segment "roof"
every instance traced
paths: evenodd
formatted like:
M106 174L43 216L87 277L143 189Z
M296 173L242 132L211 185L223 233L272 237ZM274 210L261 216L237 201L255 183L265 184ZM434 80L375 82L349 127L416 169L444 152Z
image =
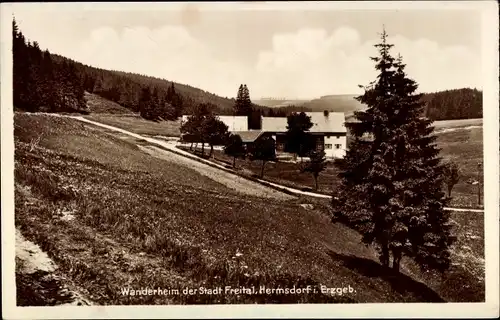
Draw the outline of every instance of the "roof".
M228 131L232 132L235 131L244 131L248 130L248 123L247 116L228 116L218 115L217 118L228 126Z
M310 132L327 132L344 133L346 132L345 121L345 116L343 112L329 112L327 116L325 116L324 112L306 112L306 115L311 117L311 121L313 125L309 131ZM263 131L274 132L287 132L287 117L262 117L262 125L261 127Z
M238 135L239 135L244 143L254 142L258 138L265 132L258 130L252 130L250 131L236 131L232 133Z

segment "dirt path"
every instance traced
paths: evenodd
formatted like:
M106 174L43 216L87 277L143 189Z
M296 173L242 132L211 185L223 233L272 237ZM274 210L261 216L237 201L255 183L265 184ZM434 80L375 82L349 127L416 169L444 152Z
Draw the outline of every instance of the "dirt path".
M259 197L272 198L283 200L288 200L294 198L291 196L273 189L232 174L209 166L191 159L159 148L154 146L137 146L142 150L156 157L179 164L184 165L213 180L225 185L227 187L242 193Z
M62 276L57 273L57 266L39 246L28 240L23 237L19 230L16 229L15 239L16 263L16 268L17 306L73 306L94 305L70 287Z

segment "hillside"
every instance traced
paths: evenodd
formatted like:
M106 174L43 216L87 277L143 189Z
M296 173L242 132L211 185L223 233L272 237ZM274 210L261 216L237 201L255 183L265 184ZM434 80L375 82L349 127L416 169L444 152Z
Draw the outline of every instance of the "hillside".
M434 120L470 119L475 118L482 118L482 92L476 89L464 88L460 89L449 90L432 93L428 93L423 96L423 100L427 103L426 116Z
M482 117L482 92L476 89L464 88L460 89L448 90L431 93L424 93L422 99L426 104L425 115L434 120L474 119ZM280 108L294 106L305 111L315 111L320 112L326 110L334 112L344 112L347 118L351 118L354 112L365 109L365 106L355 99L356 95L342 94L344 95L328 95L315 99L309 101L305 100L256 100L256 102L274 108Z
M234 99L219 96L201 89L169 80L138 74L114 70L106 70L87 65L60 55L52 53L48 50L42 50L36 40L26 39L13 19L12 25L13 43L13 79L14 105L16 109L34 112L38 111L53 112L86 112L84 92L95 94L112 101L134 112L139 112L145 119L150 111L145 109L154 109L155 113L159 113L159 117L173 120L183 114L190 113L201 104L212 104L216 112L220 114L233 114ZM257 117L266 112L268 108L253 105ZM235 84L235 95L237 91L237 84Z
M74 65L80 78L87 82L85 85L85 89L90 92L99 94L132 110L137 110L139 102L140 94L142 87L149 87L151 92L155 88L159 91L159 95L166 95L169 87L173 84L176 91L183 97L183 107L187 110L202 103L210 103L215 105L222 109L232 109L234 103L234 99L225 98L195 87L167 80L145 75L113 70L109 70L93 67L56 54L51 54L55 62L62 63L68 63ZM113 91L118 91L119 94L113 95Z
M452 284L470 280L459 273L452 273L441 279L438 275L422 274L411 261L405 261L402 275L388 275L382 272L375 250L360 244L360 235L343 225L330 222L326 203L305 198L289 199L270 194L264 198L249 187L243 194L236 186L237 182L221 173L208 176L200 166L174 154L156 151L135 141L71 119L41 115L15 114L16 166L16 225L26 238L39 244L60 267L60 271L88 293L88 298L99 304L231 303L362 302L408 302L467 301L482 299L476 286L452 291L445 289ZM321 294L283 295L187 295L121 296L120 290L126 282L130 288L159 287L170 288L228 286L307 287L351 287L354 292L332 295ZM303 208L302 203L312 204L310 209Z

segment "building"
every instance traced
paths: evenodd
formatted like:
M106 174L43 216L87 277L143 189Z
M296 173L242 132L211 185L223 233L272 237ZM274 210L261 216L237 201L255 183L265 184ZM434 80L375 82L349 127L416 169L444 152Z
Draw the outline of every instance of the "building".
M327 158L341 158L345 157L347 145L347 140L346 136L347 132L345 125L345 115L341 112L328 112L306 112L306 115L311 117L312 126L309 131L316 141L316 149L324 151ZM261 117L261 130L270 134L275 139L277 152L282 152L284 148L285 136L287 129L287 117Z
M218 115L217 118L228 126L228 130L229 132L240 131L248 131L248 121L246 116L228 116ZM182 115L181 125L186 122L189 115Z
M341 112L325 112L306 112L306 115L311 117L312 126L309 131L315 140L317 150L323 150L328 158L344 158L346 153L347 145L345 121L345 115ZM228 131L240 135L244 144L248 146L252 144L258 139L265 136L271 136L276 142L276 149L277 153L282 153L284 149L285 138L287 130L287 117L261 117L261 130L248 130L248 122L246 116L218 116L218 118L228 126ZM188 115L182 116L182 123L186 122Z
M242 140L243 144L246 148L250 147L256 141L260 138L265 136L267 134L263 131L259 130L252 130L248 131L233 131L232 133L240 136Z

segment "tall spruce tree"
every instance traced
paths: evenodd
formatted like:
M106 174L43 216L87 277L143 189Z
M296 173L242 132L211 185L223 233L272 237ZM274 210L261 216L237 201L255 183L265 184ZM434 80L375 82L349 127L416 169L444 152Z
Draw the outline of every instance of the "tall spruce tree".
M141 91L141 94L139 102L139 108L141 117L145 118L146 119L151 119L152 117L152 111L151 113L152 106L151 104L152 102L150 89L147 87L143 87Z
M286 135L285 152L293 153L295 158L298 156L303 157L309 153L315 146L312 137L309 132L310 129L313 125L311 121L311 117L306 115L304 112L297 113L295 112L287 117L287 130Z
M446 270L450 262L448 249L453 240L448 223L449 215L444 209L446 201L442 190L443 170L439 156L439 150L434 142L432 122L421 116L424 107L421 101L421 94L416 94L418 84L406 75L402 57L394 58L389 54L393 44L388 44L385 29L381 36L381 43L375 45L379 52L379 56L370 58L376 63L376 69L379 73L377 80L364 87L365 93L356 99L368 106L366 111L355 112L355 116L359 122L347 125L354 138L347 153L340 175L343 185L333 197L333 221L341 221L361 232L363 242L376 245L379 250L381 263L388 268L391 254L393 258L392 270L399 271L402 256L412 257L424 269Z
M253 112L252 103L250 97L249 91L246 84L241 84L238 91L234 107L234 114L237 116L247 116L248 125L249 129L255 128L254 122L252 119L252 110ZM260 121L259 124L260 126Z
M242 114L243 106L242 108L243 102L243 84L240 84L237 94L234 107L234 115L236 115L237 116Z

